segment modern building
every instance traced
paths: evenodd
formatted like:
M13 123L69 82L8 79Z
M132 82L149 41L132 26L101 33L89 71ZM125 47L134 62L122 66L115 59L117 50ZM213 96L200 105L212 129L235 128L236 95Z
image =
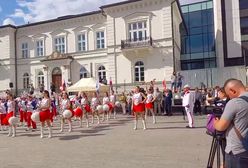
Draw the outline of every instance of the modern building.
M165 80L170 81L170 76L174 70L180 70L180 53L181 49L180 32L180 28L183 24L178 0L130 0L100 7L99 11L61 17L55 19L17 26L9 25L0 27L0 50L1 54L0 63L0 90L4 90L9 88L13 83L13 89L20 93L21 91L27 90L31 83L36 89L43 85L46 89L50 89L52 82L58 90L62 83L76 83L80 78L95 77L101 82L109 83L110 78L117 89L125 86L132 86L153 80L154 78L159 82Z
M217 85L222 85L227 78L236 78L240 79L247 84L247 63L248 55L247 51L248 47L247 39L248 15L248 0L210 0L182 6L183 17L186 23L188 34L182 33L181 67L182 73L189 84L193 86L200 86L203 84L209 87L213 87Z

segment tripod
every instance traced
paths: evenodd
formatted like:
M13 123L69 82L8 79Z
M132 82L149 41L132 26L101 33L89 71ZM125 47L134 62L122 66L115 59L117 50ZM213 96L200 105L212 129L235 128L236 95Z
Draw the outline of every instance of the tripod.
M213 168L213 165L215 157L216 152L217 150L217 168L220 168L221 164L220 151L222 152L223 160L224 163L225 161L225 153L224 149L225 151L226 141L225 136L223 132L217 132L217 131L213 134L215 135L212 135L208 133L206 133L210 135L214 137L213 138L208 161L207 168Z

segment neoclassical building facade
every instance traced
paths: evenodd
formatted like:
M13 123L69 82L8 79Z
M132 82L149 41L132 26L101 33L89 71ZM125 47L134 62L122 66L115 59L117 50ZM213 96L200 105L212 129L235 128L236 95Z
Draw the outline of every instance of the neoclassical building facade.
M178 1L170 0L133 0L108 5L100 7L100 10L82 14L66 16L50 20L18 26L8 25L0 27L0 49L1 53L0 62L0 90L4 90L9 88L11 83L13 83L13 88L16 92L20 92L28 88L31 83L36 88L44 84L45 89L49 89L52 82L58 90L63 82L70 83L75 83L81 78L94 77L100 81L109 83L110 78L117 89L126 86L131 86L155 79L160 82L164 80L170 81L170 77L173 71L179 69L180 59L180 28L183 24L179 5Z

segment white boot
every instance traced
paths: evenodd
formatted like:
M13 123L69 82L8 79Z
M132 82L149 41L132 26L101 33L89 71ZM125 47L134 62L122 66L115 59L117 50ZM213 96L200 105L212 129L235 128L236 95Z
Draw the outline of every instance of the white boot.
M41 136L39 137L44 138L43 129L45 128L41 126L41 131L40 129L41 133Z
M12 126L13 132L12 137L16 137L16 127L14 126Z
M48 128L49 133L48 138L52 138L52 129L53 128L49 127Z
M132 129L137 130L137 122L138 122L135 118L134 123L134 128Z
M88 129L89 127L89 122L87 118L86 119L86 125Z
M143 128L145 131L146 129L146 125L145 120L142 120Z
M7 136L10 137L12 134L12 126L9 126L9 132Z
M103 115L102 122L106 121L105 120L105 114L103 112Z
M65 122L61 121L61 127L60 132L63 132L64 127L64 123Z
M90 123L94 124L94 115L92 115L92 122Z
M153 116L153 124L156 124L156 118L154 113Z
M116 119L116 111L114 111L114 119Z
M69 128L68 132L72 132L72 123L70 122L68 122Z
M100 122L100 118L101 117L97 116L98 123L97 123L99 126Z
M109 121L109 113L107 113L107 121Z

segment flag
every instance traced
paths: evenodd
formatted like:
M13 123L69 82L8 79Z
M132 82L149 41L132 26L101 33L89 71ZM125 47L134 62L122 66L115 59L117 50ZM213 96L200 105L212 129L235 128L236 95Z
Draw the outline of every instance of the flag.
M110 91L114 92L113 91L113 87L112 78L110 76L110 82L109 83L110 87Z
M97 79L96 86L96 91L99 95L100 84L98 80Z
M166 81L164 80L163 79L162 84L165 91L166 89Z

